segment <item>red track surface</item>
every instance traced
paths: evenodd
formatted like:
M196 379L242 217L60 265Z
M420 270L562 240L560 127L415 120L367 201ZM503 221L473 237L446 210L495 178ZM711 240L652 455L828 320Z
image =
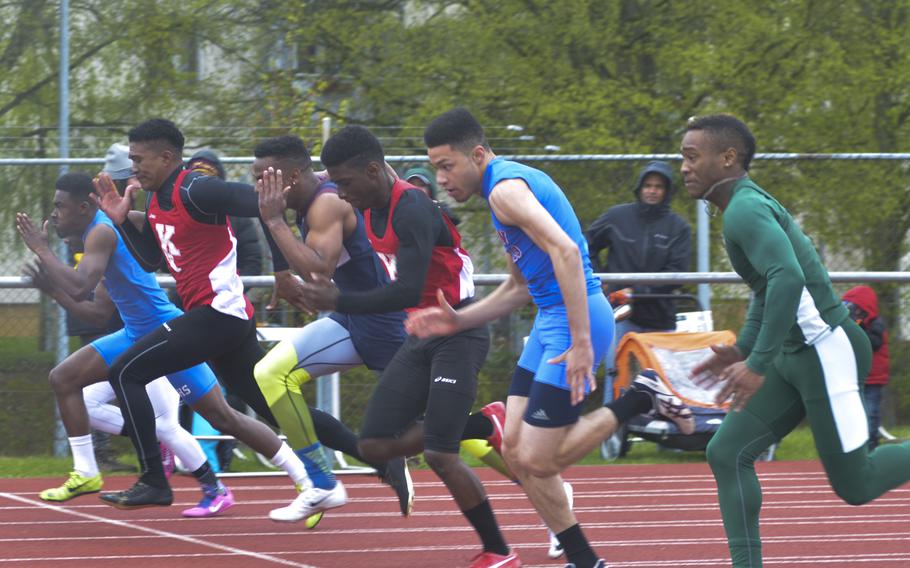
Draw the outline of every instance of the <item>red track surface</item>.
M477 539L434 474L422 470L415 475L417 498L414 516L406 519L397 515L397 503L388 488L365 476L344 476L350 499L345 507L329 513L315 530L272 522L266 516L269 509L284 505L293 495L286 478L229 479L239 504L221 517L201 520L182 519L179 512L199 497L193 480L186 478L175 479L175 506L122 512L104 505L92 494L61 505L48 505L35 497L38 490L60 483L59 479L0 479L0 566L139 567L159 565L163 568L280 566L400 568L406 566L450 568L468 566L479 548ZM565 476L574 484L576 511L590 541L614 568L646 568L730 566L711 476L706 464L576 467ZM884 568L910 566L910 490L903 488L891 492L874 503L858 508L845 505L832 493L818 464L810 462L759 463L759 470L765 493L763 519L765 566L799 566ZM518 486L498 478L490 469L479 469L508 542L518 550L526 567L561 567L565 563L548 559L546 531ZM106 489L125 489L132 478L110 478Z

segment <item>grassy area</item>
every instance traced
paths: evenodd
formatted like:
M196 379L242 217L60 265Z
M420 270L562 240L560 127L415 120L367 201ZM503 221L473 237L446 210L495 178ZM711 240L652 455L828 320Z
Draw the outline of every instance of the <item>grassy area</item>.
M0 477L66 476L71 467L70 458L56 458L49 456L37 456L35 457L0 457ZM705 461L705 452L680 452L661 449L655 444L647 442L634 443L627 456L611 463L623 464L682 463L696 463ZM782 442L774 458L779 461L808 460L817 459L811 433L806 426L797 429ZM253 459L248 460L234 460L231 471L255 471L263 469ZM910 426L901 426L890 429L891 433L902 439L910 439ZM604 464L598 450L583 459L581 464ZM135 457L125 453L121 458L124 462L136 464ZM483 465L467 456L466 461L472 465Z

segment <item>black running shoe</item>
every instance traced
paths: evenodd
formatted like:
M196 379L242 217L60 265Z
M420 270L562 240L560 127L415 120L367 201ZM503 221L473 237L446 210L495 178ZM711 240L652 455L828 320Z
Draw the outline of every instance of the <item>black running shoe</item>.
M170 506L173 501L173 494L171 488L156 488L141 481L137 481L133 486L126 490L120 492L102 493L99 498L107 504L119 509L123 509L127 510L155 506Z
M408 517L412 512L414 499L414 492L413 483L404 457L398 457L391 460L386 464L384 473L380 477L381 481L390 486L398 496L401 514Z

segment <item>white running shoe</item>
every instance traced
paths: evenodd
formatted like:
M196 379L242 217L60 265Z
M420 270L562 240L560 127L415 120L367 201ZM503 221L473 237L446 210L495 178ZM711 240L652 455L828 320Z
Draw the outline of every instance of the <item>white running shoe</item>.
M687 435L694 433L696 426L694 416L691 409L676 396L660 378L656 371L652 369L644 369L635 377L629 388L646 393L651 397L653 406L652 414L657 414L675 423L682 434Z
M347 498L346 490L340 480L336 480L336 485L331 489L321 489L310 486L300 493L292 503L287 506L270 511L269 516L273 521L286 522L297 522L329 509L340 507L346 504Z
M564 554L564 550L560 542L553 531L548 529L549 543L548 556L552 559L558 558ZM566 494L570 510L574 507L574 493L572 485L568 482L564 480L563 484L563 488Z

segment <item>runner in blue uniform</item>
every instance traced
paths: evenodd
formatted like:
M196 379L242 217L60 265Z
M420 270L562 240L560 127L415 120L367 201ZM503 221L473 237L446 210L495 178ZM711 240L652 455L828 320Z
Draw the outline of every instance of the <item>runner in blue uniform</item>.
M42 500L59 501L101 490L102 480L93 457L88 417L82 391L87 386L105 381L112 361L148 331L181 314L158 285L154 275L143 270L129 251L110 220L88 196L94 191L91 177L81 173L67 173L57 180L51 220L59 237L82 239L85 251L75 271L56 257L48 245L46 230L35 227L25 213L17 214L17 228L28 246L38 257L41 272L32 272L62 305L76 313L104 312L107 320L115 306L124 324L122 329L98 339L74 353L52 370L50 378L74 455L74 471L62 486L41 492ZM184 511L184 515L194 517L210 516L225 511L235 503L230 491L217 480L199 445L191 435L180 428L176 419L177 396L169 397L175 388L188 404L193 404L216 384L215 376L207 365L201 364L166 376L174 388L154 382L149 384L149 394L154 403L158 436L169 444L202 485L204 496L199 506ZM172 427L164 428L161 423L164 416L173 416ZM93 290L97 292L94 300L87 299Z
M583 457L614 432L619 424L636 414L656 411L677 422L683 432L695 430L690 410L651 376L644 374L636 378L627 394L586 416L580 416L581 404L595 386L594 371L612 344L613 314L591 269L587 245L577 218L562 190L544 172L496 157L487 143L482 127L468 111L459 107L440 116L429 125L424 136L439 185L459 203L477 193L488 201L496 230L511 261L509 278L485 299L456 311L439 295L439 306L411 313L406 324L408 332L422 337L451 334L503 316L532 300L539 308L532 332L514 373L507 404L503 451L506 461L549 528L555 532L573 568L604 567L588 543L569 506L559 473Z

